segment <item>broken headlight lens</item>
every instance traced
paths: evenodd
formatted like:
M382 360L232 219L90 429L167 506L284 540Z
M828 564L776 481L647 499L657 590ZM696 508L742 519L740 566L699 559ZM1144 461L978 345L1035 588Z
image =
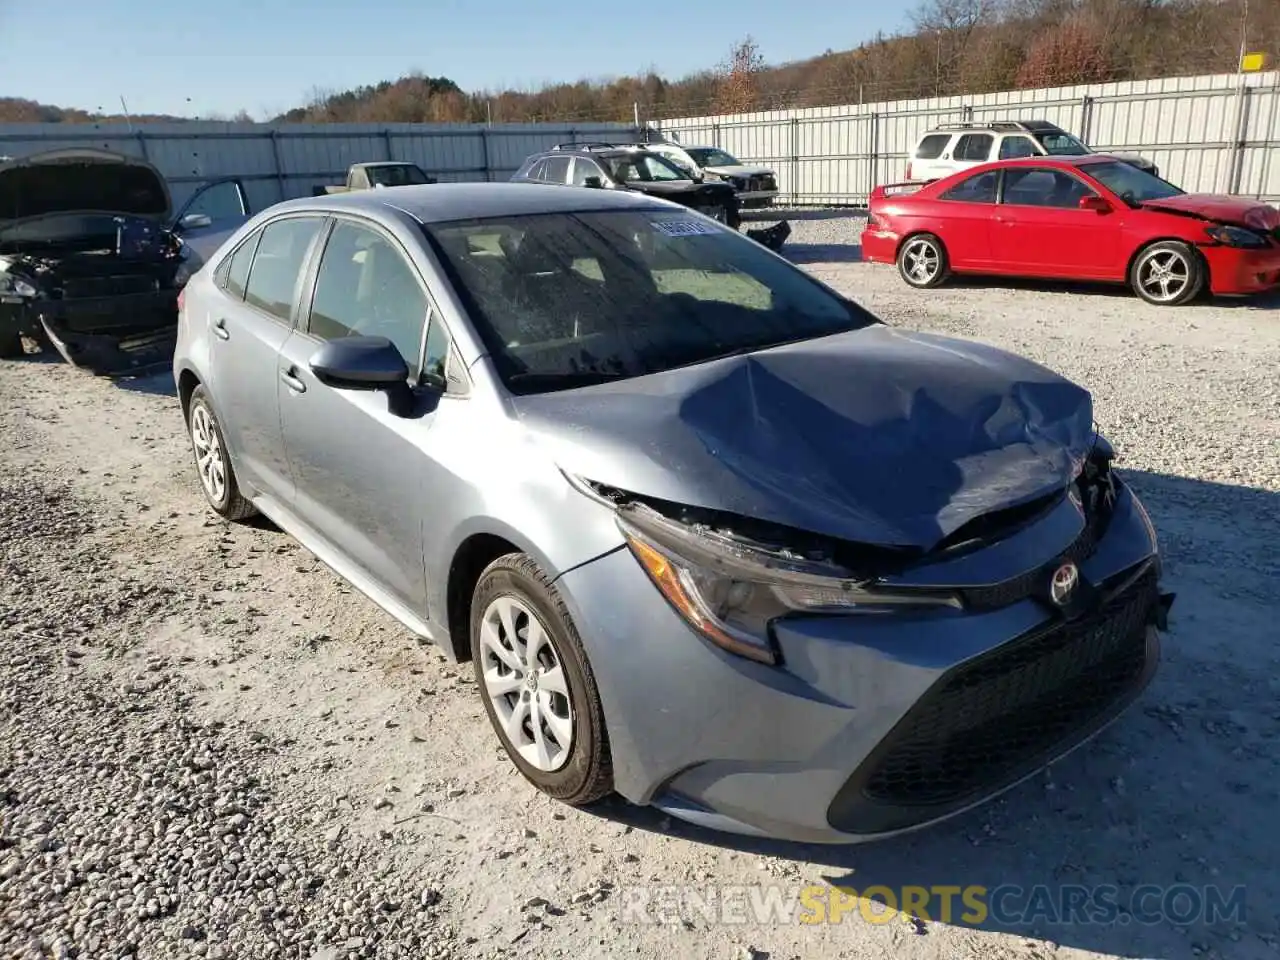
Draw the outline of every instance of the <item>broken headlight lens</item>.
M762 663L777 664L781 658L769 628L773 620L792 613L881 614L905 607L959 606L959 601L949 594L886 590L850 577L849 571L831 564L790 558L785 554L675 521L643 505L629 504L618 509L618 523L634 556L669 603L703 637L727 651Z
M1211 239L1224 245L1237 248L1262 248L1268 245L1267 239L1262 235L1251 230L1242 228L1222 225L1213 225L1206 228L1206 232Z
M26 299L37 297L38 292L37 288L27 281L0 271L0 295L14 296Z

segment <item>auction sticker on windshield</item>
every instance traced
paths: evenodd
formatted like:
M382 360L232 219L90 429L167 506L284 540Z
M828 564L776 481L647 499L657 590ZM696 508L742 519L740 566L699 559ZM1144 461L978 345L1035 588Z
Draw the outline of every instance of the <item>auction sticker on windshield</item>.
M670 237L680 237L713 234L717 232L716 228L713 224L685 218L651 221L651 225L664 234Z

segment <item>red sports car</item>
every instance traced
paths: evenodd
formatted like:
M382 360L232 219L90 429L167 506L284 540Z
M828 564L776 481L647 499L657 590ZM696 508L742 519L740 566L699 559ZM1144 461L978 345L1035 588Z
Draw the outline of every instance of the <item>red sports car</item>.
M1280 286L1280 210L1261 202L1237 197L1188 194L1169 182L1110 156L1093 155L1076 157L1044 157L992 162L925 184L902 184L877 187L870 196L868 225L862 236L864 260L897 264L904 281L915 287L935 287L951 273L1051 278L1128 283L1141 298L1161 306L1189 302L1207 288L1214 294L1254 294Z

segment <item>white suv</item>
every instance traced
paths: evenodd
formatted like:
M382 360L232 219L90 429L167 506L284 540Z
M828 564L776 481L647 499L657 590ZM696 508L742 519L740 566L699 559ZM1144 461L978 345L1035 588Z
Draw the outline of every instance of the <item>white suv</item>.
M773 204L779 194L776 171L769 167L743 164L738 158L719 148L710 146L684 146L676 142L663 140L642 143L643 148L661 155L702 178L727 182L734 187L741 206L746 209L767 207Z
M1048 155L1068 156L1090 154L1095 152L1072 134L1047 121L1027 120L1005 122L948 124L931 129L919 138L909 156L905 177L906 181L930 181L988 161ZM1151 162L1137 155L1111 154L1119 159L1158 176L1158 168Z

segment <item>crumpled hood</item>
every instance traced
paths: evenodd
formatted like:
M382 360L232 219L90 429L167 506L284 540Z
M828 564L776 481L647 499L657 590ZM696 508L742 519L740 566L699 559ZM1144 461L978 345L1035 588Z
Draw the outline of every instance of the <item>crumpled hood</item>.
M625 381L569 391L515 398L516 413L564 471L648 497L749 516L860 543L928 549L978 515L1026 502L1065 487L1092 446L1092 402L1088 392L1033 362L984 345L879 326Z
M1226 195L1184 194L1164 199L1145 201L1142 208L1194 215L1225 224L1243 226L1269 232L1280 228L1280 210L1261 201Z
M154 220L166 220L172 212L172 201L165 179L154 166L140 159L97 149L77 148L44 152L0 163L0 231L24 221L58 214L91 213L138 216Z
M750 176L775 175L775 171L769 167L737 164L725 166L711 166L703 169L717 174L731 176Z

